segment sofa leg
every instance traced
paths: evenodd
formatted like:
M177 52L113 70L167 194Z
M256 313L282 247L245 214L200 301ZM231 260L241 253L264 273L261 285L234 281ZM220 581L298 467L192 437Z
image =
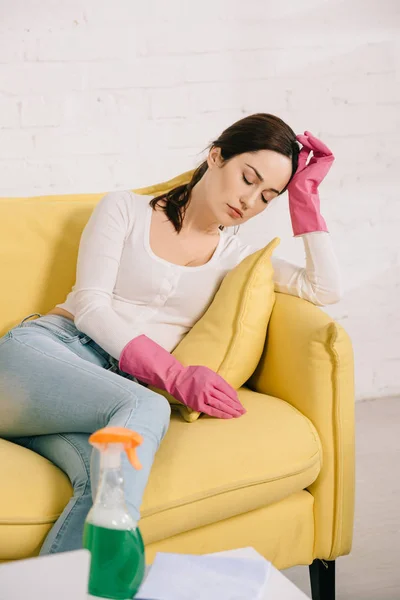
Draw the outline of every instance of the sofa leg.
M317 559L309 566L312 597L312 600L335 600L335 561L324 561Z

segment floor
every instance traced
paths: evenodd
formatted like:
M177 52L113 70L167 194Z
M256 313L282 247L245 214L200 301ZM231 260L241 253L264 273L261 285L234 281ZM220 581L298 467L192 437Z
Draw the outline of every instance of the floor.
M357 442L356 501L355 526L353 549L349 556L338 559L336 564L337 600L400 600L400 397L357 402L356 411ZM309 596L311 596L308 578L308 568L297 567L285 571L285 575Z

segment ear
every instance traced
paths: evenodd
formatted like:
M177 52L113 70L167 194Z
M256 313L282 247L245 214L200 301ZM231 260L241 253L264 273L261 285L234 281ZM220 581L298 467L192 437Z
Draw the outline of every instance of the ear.
M218 167L222 166L223 158L222 160L221 153L221 149L213 146L210 150L207 159L208 168L211 170L217 166Z

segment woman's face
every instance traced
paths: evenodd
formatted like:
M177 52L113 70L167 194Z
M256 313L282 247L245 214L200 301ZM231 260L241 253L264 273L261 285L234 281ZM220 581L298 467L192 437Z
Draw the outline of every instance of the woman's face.
M205 180L206 200L209 209L214 215L220 225L227 227L243 224L265 210L270 202L283 190L288 183L292 172L292 162L290 158L271 150L263 150L252 153L244 153L236 156L226 162L222 160L219 148L212 148L207 159L208 167Z

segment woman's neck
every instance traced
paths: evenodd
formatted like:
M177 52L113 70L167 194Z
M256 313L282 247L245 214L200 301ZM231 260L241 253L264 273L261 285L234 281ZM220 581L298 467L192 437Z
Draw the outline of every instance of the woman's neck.
M205 175L194 187L191 192L189 202L187 206L183 223L183 229L189 232L205 233L211 235L219 235L219 228L220 224L217 221L215 216L209 208L207 201L206 203L205 184Z

